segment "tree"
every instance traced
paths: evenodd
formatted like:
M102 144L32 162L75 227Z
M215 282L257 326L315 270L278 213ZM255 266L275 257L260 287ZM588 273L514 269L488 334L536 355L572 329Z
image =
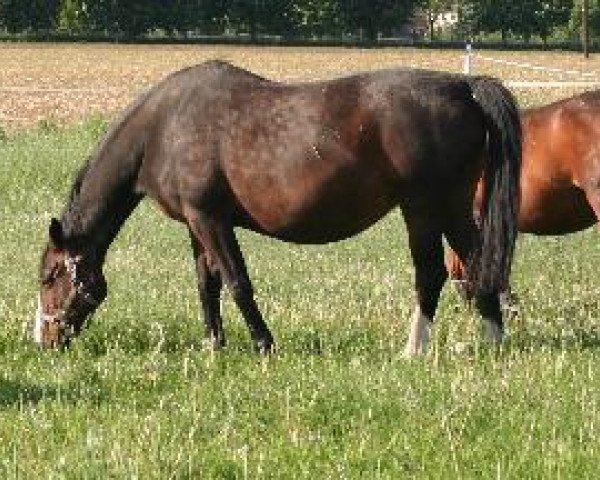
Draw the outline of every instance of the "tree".
M161 25L166 15L166 9L169 2L159 2L155 0L96 0L87 4L87 11L90 28L95 31L120 32L127 34L129 36L137 36Z
M204 33L215 34L222 34L227 15L229 2L224 0L174 0L166 2L159 15L155 25L169 32L180 31L178 32L200 31Z
M588 27L590 32L590 36L600 36L600 0L588 0ZM582 0L575 0L571 8L571 15L569 23L569 27L574 37L579 37L582 27Z
M300 33L307 36L315 35L319 36L330 35L337 35L341 34L343 29L339 11L340 3L338 0L297 0L293 2L292 13L292 19L295 25L295 29Z
M59 9L57 24L59 30L74 31L83 31L87 25L87 6L84 0L62 0Z
M548 1L540 2L540 8L536 9L535 20L535 31L542 39L545 44L549 37L555 29L568 23L573 5L573 0L554 0L552 1Z
M339 11L346 27L354 33L361 32L368 41L372 42L376 40L378 34L389 34L395 27L399 27L406 22L413 12L414 8L419 2L419 0L350 0L346 1L340 1Z
M502 41L505 41L511 28L515 22L519 22L520 18L514 18L515 11L515 7L512 0L481 0L472 2L472 19L475 31L480 31L488 33L496 32L500 32Z
M438 15L453 8L458 8L457 2L450 0L422 0L421 7L424 11L428 22L429 30L429 36L430 40L434 40L435 33L434 28L434 23Z
M48 30L56 27L56 22L59 4L59 0L33 0L29 1L13 0L0 0L0 20L9 32L18 32L26 30Z
M225 3L229 4L226 9L228 20L240 30L248 32L253 40L259 33L286 36L292 36L294 29L293 16L293 0L232 0Z
M510 34L523 37L528 42L533 35L538 35L545 41L556 27L567 22L572 0L523 0L516 2L509 0L481 0L468 2L469 20L475 32L479 31L487 33L500 32L502 40L505 41Z
M96 0L89 3L87 10L88 12L88 21L89 28L94 31L115 32L119 30L119 9L118 0Z

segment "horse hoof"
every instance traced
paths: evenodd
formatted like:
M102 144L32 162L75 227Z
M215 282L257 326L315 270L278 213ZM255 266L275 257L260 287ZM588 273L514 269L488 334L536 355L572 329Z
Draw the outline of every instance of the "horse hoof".
M473 345L467 342L458 342L450 347L450 354L454 356L472 356L475 350Z
M209 335L204 341L205 348L209 349L213 351L219 351L223 349L226 345L226 341L224 336L219 336Z
M219 337L215 337L211 339L211 343L212 349L216 351L221 350L226 347L226 342L225 338L223 336Z
M273 340L272 338L265 338L255 341L255 349L258 354L262 356L267 356L273 353L274 349Z
M421 348L416 348L413 346L408 346L403 350L402 357L403 358L409 360L414 359L425 356L427 353L427 351Z

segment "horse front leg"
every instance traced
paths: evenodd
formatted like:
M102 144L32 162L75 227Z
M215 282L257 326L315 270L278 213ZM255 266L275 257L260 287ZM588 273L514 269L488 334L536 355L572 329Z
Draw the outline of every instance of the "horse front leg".
M220 308L220 299L222 287L222 282L221 275L215 265L211 267L208 263L207 255L202 246L190 230L191 240L197 278L198 295L206 328L206 333L213 349L218 350L225 346L226 342Z
M259 353L270 353L273 346L273 338L270 331L265 323L256 303L252 286L240 248L231 225L221 220L202 213L197 210L187 216L188 223L190 230L203 247L207 255L217 263L222 276L223 280L231 292L234 300L240 310L249 329L251 337L254 342L256 349Z

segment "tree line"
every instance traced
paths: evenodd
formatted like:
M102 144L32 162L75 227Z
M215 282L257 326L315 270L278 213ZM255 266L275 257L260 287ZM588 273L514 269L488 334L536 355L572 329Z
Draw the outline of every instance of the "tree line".
M229 35L248 35L252 37L268 35L289 38L358 37L367 41L373 41L382 36L408 36L435 39L451 37L455 39L480 38L518 39L526 42L535 38L545 42L552 39L565 40L577 40L582 19L582 0L170 0L0 0L0 28L9 33L31 32L98 33L109 35L116 34L132 37L159 34L166 36ZM600 34L600 0L589 0L589 24L592 37ZM439 14L453 12L453 20L440 25Z

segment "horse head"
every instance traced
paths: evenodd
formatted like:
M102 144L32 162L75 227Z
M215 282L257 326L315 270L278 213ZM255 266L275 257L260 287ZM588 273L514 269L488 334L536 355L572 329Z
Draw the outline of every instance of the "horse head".
M36 342L43 348L67 347L73 337L79 334L86 320L97 308L105 298L107 291L106 282L100 266L92 257L76 250L66 239L61 223L57 219L52 219L49 230L49 241L42 257L39 276L40 290L33 334Z

